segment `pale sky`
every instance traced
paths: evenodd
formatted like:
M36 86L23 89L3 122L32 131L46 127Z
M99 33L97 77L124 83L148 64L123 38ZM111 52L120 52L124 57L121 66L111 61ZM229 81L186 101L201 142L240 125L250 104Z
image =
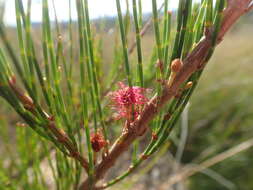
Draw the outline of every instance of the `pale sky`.
M89 3L90 17L93 18L101 17L106 16L112 16L117 14L116 9L116 5L115 0L88 0ZM8 24L14 25L16 23L15 16L15 0L0 0L0 2L6 2L5 21ZM68 4L69 0L54 0L55 2L56 7L57 11L57 16L60 21L67 20L68 20ZM37 22L41 21L41 17L42 13L41 6L42 0L32 0L32 11L31 15L32 21ZM152 8L152 0L142 0L143 10L144 14L146 12L151 12ZM178 4L178 0L170 0L170 6L169 4L170 9L172 9L176 8ZM76 13L75 0L71 0L72 4L72 8L73 16L74 20L76 17ZM124 11L126 7L125 4L125 0L121 0L122 4L122 10ZM161 5L164 0L157 0L158 7ZM50 14L52 18L54 18L53 13L53 9L51 8L49 9L51 10ZM49 6L52 7L52 0L48 0L49 4ZM23 0L24 4L24 6L27 2L27 0ZM131 0L129 0L131 6Z

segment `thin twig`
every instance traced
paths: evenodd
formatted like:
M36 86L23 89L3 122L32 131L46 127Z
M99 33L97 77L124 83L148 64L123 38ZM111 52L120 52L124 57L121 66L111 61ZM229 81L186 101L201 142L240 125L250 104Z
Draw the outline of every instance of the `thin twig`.
M230 190L232 190L236 189L236 185L234 183L227 179L225 177L213 170L208 168L204 169L203 171L199 171L202 173L217 181L217 182L225 187Z
M185 147L188 135L188 119L189 103L188 103L184 110L182 114L182 120L181 129L180 140L178 144L177 151L175 157L176 161L175 159L176 164L173 165L173 173L177 173L178 172L181 161ZM179 189L177 186L175 188L176 190Z
M163 185L160 190L167 189L172 186L172 185L177 183L180 181L184 180L189 177L210 167L225 160L226 159L231 157L235 155L252 147L253 145L253 138L250 139L238 145L211 158L206 160L201 163L197 165L193 165L191 164L187 165L180 169L180 172L179 172L171 177L166 184Z

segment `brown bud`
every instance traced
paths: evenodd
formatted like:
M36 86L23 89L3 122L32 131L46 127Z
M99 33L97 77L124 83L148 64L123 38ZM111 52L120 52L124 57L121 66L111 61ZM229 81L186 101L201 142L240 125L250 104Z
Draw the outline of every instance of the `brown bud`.
M131 164L130 167L129 166L128 171L132 171L134 168L133 164L132 166Z
M148 155L144 154L141 155L141 160L146 160L148 157Z
M164 120L166 120L166 121L170 119L171 118L171 114L169 113L168 113L164 116Z
M60 135L58 137L58 141L62 143L66 142L68 140L68 136L67 135L63 129L59 129L59 131L58 131Z
M183 65L182 61L180 59L176 59L172 61L171 66L171 71L175 73L180 71Z
M76 151L74 151L70 153L70 156L74 158L77 158L79 155L80 154Z
M54 121L55 121L55 117L52 115L47 117L49 119L47 120Z
M10 80L9 78L9 83L14 84L16 84L16 78L13 74L13 76L11 76Z
M34 104L32 98L31 100L31 96L30 98L27 94L24 94L19 96L20 100L24 103L22 104L26 104L29 105L32 109L34 106Z
M25 105L27 105L24 107L28 107L33 108L34 106L33 100L21 89L17 87L16 82L16 77L14 76L12 76L9 80L8 82L10 87L16 95L19 100Z
M34 111L34 107L29 104L25 104L23 105L25 109L33 113Z
M152 140L156 141L158 138L157 134L156 133L152 133Z
M59 129L59 133L65 138L67 138L67 134L66 133L63 129Z
M191 81L187 82L187 83L184 88L186 90L192 87L193 86L193 82Z
M95 132L97 133L92 133L90 138L91 142L92 148L95 152L99 152L107 143L104 138L104 136L99 132Z

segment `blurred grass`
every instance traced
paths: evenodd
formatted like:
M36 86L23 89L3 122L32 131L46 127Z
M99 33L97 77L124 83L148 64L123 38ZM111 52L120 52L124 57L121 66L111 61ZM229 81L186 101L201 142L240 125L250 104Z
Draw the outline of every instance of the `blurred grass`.
M183 164L189 163L193 161L200 161L210 157L236 144L253 136L253 106L252 102L253 86L252 88L253 80L252 76L253 70L252 64L253 60L252 48L253 50L252 36L253 28L249 25L240 23L239 26L229 33L221 44L216 50L214 55L203 74L199 84L190 102L189 119L189 132L186 146L183 157ZM0 99L0 151L2 155L0 159L0 170L8 176L14 172L15 168L11 166L11 160L15 160L19 156L16 151L17 144L20 133L20 129L16 129L15 124L20 120L13 111ZM238 189L246 190L253 189L253 184L251 180L253 177L253 172L251 168L253 152L250 149L248 152L242 153L213 167L213 169L234 183ZM95 58L97 62L101 62L100 82L106 84L107 75L111 72L108 66L120 60L116 60L112 57L113 53L119 46L118 32L112 28L108 28L99 31L94 25L93 30L98 30L98 34L94 38L100 38L102 44L101 51L95 52ZM152 169L148 170L137 186L133 179L132 188L137 187L140 189L151 189L156 185L166 181L171 173L171 168L169 156L165 154L157 165ZM188 184L189 189L213 189L222 190L226 188L215 181L201 174L191 177ZM154 46L153 31L146 33L142 40L144 70L151 70L148 64L154 51L150 48ZM17 42L15 29L13 28L8 31L9 39L11 39L13 45ZM172 152L176 150L178 139L180 133L179 126L173 135L174 148ZM137 64L136 59L136 52L130 58L131 64ZM133 32L129 36L128 43L133 42L134 38ZM34 29L33 36L37 35L34 43L41 34ZM42 48L37 44L36 50L42 53ZM67 41L63 41L65 48L69 45ZM128 186L131 185L131 180L127 180ZM27 132L28 138L33 135ZM100 44L95 44L97 50ZM39 155L35 150L34 155ZM78 51L74 51L75 57ZM75 41L78 36L74 36ZM41 144L36 146L41 148ZM63 40L65 35L63 31ZM117 189L117 186L111 189ZM144 164L143 169L147 166ZM74 44L74 48L78 47Z

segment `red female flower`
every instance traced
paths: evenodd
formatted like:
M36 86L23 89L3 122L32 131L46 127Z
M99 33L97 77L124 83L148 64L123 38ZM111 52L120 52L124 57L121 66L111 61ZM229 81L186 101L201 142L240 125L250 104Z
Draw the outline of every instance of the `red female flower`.
M116 91L109 93L109 97L110 96L113 103L113 108L117 111L118 117L117 116L118 119L122 118L126 118L128 120L133 120L130 118L137 118L140 112L142 106L146 103L147 103L148 99L145 95L147 91L147 89L136 86L130 87L121 82L118 83L120 89Z
M91 140L92 149L96 152L99 152L106 144L106 142L103 135L99 132L95 132L97 133L92 133L90 138Z

